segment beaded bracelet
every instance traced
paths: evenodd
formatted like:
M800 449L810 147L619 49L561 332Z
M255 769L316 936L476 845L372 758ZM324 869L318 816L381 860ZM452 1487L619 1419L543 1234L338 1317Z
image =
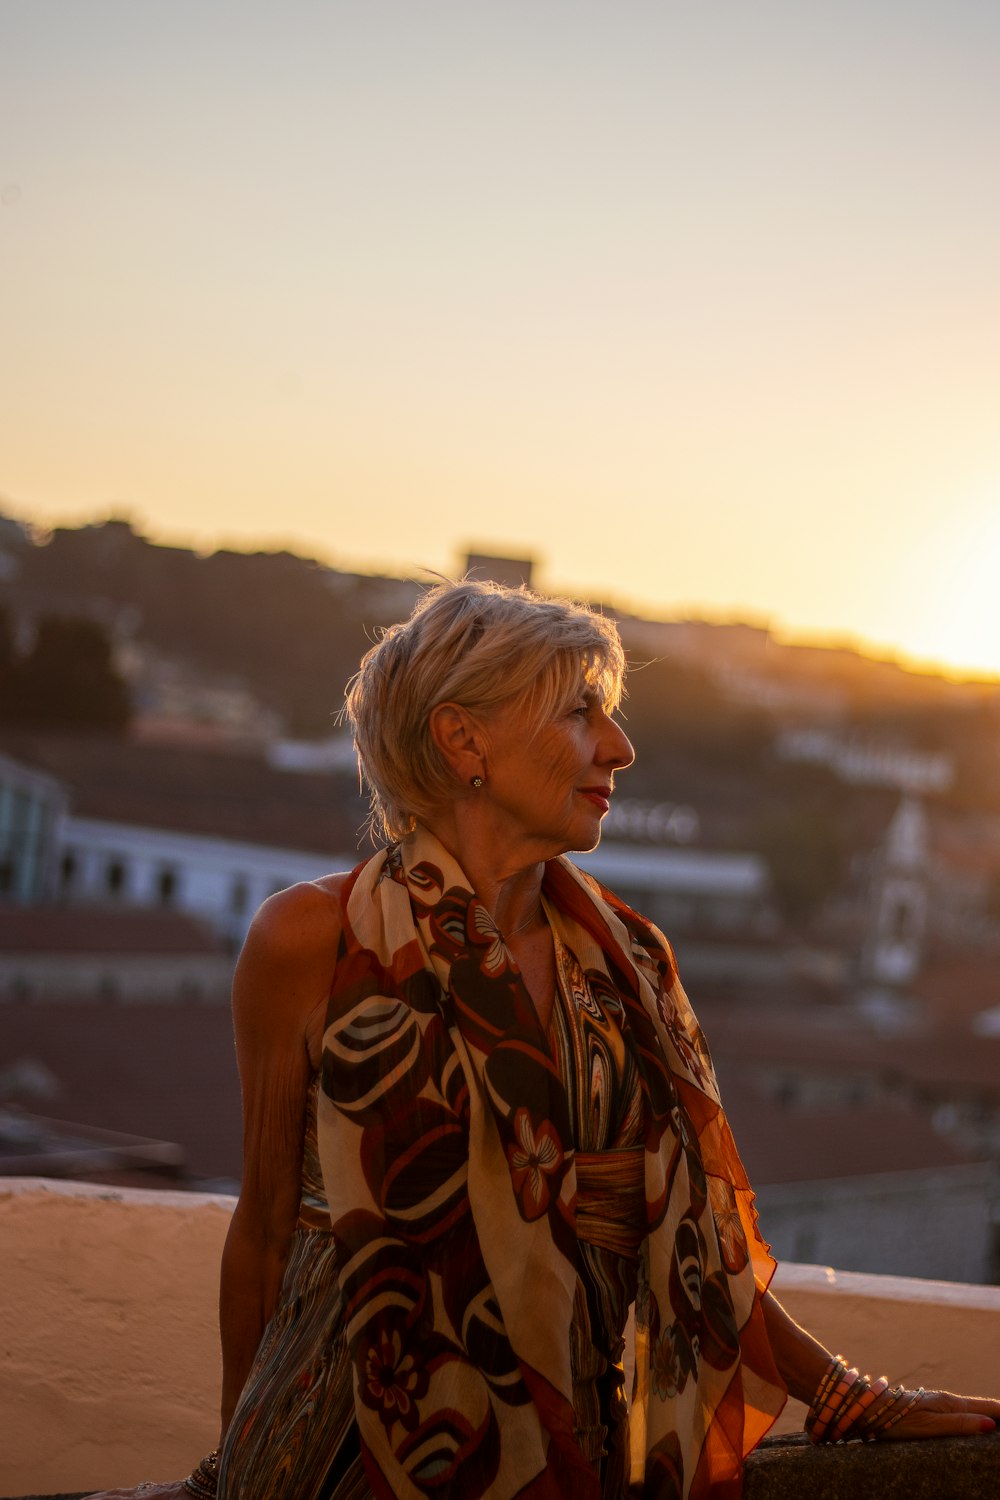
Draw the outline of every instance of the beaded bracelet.
M214 1500L217 1490L218 1479L219 1449L217 1448L201 1459L193 1471L183 1482L183 1488L198 1500Z
M877 1439L886 1426L894 1422L896 1409L909 1394L900 1383L883 1391L882 1398L869 1412L865 1413L857 1425L854 1435L865 1441L871 1441Z
M912 1392L899 1385L890 1388L884 1375L875 1381L853 1368L849 1369L841 1356L835 1356L831 1360L820 1381L805 1420L805 1431L814 1444L845 1442L855 1439L871 1441L882 1437L911 1411L925 1394L924 1387Z
M830 1441L846 1441L850 1438L873 1439L877 1433L867 1430L873 1423L878 1423L886 1394L889 1389L887 1379L883 1376L872 1382L866 1378L867 1389L862 1391L844 1412L838 1424L838 1430L831 1436Z
M861 1377L858 1370L854 1368L847 1369L838 1357L835 1367L831 1369L832 1381L828 1378L824 1383L825 1393L810 1409L805 1426L810 1439L816 1444L831 1441L830 1434L837 1423L842 1410L848 1405Z
M924 1387L920 1387L916 1390L908 1393L909 1399L902 1403L897 1410L893 1411L886 1422L880 1427L878 1435L881 1436L893 1427L915 1407L926 1393Z
M819 1384L809 1408L805 1422L805 1429L811 1436L820 1414L827 1404L829 1397L847 1370L846 1362L839 1355L832 1358Z
M861 1375L850 1388L830 1424L826 1440L832 1444L846 1439L857 1420L870 1403L866 1399L870 1394L872 1386L868 1375Z

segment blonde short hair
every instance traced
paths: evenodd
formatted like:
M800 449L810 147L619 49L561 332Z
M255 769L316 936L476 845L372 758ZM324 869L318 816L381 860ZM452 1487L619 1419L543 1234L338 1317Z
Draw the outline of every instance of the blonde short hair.
M438 703L453 702L486 720L503 706L520 702L536 728L569 707L584 681L610 712L620 704L626 661L616 625L587 606L489 582L468 580L436 586L420 597L408 621L389 627L366 655L347 689L345 713L354 733L362 775L370 794L372 835L398 839L411 830L415 820L454 799L458 787L455 776L432 738L429 713Z

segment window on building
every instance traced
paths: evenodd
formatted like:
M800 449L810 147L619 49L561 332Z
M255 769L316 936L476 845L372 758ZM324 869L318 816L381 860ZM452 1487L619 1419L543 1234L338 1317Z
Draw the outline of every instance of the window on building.
M15 877L15 870L13 861L8 858L0 858L0 896L8 894L14 889Z
M108 862L105 871L105 882L108 893L112 896L117 897L122 893L125 885L126 868L124 862L119 859L113 859Z
M65 851L60 862L59 873L60 888L65 891L70 889L75 883L77 872L77 860L75 854L71 851Z
M176 896L177 888L177 871L171 868L166 867L160 870L157 880L157 892L159 904L165 907L173 906Z
M248 890L246 881L238 877L232 884L230 895L230 908L233 914L240 915L245 913L248 903Z
M13 791L11 797L11 807L10 822L12 830L17 834L23 835L30 825L31 817L31 799L25 792Z
M900 943L909 941L912 934L912 910L910 905L905 899L900 899L895 902L890 914L889 927L889 936L891 941Z

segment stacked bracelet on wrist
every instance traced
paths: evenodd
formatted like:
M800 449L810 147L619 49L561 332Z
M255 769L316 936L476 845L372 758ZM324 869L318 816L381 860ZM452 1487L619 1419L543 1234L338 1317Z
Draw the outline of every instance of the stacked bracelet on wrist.
M219 1449L217 1448L203 1458L183 1483L184 1489L198 1500L214 1500L217 1489L218 1477Z
M809 1408L804 1429L814 1444L845 1442L855 1439L871 1441L885 1434L917 1404L925 1393L922 1387L913 1392L900 1386L890 1387L884 1376L874 1381L854 1368L849 1368L840 1356L835 1356L825 1371Z

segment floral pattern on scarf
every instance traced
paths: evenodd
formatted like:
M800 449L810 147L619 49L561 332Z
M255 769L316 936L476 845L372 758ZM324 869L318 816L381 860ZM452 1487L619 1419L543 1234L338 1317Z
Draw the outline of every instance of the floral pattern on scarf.
M513 957L455 860L426 829L361 865L349 880L325 1037L319 1135L355 1377L355 1403L368 1479L378 1497L573 1497L601 1500L600 1478L575 1441L569 1331L578 1281L574 1123L566 1090ZM774 1267L756 1227L752 1196L720 1104L708 1050L680 984L669 945L656 929L563 858L548 863L542 883L551 923L586 972L592 995L611 996L637 1063L642 1091L646 1234L640 1254L635 1387L631 1423L633 1491L667 1500L727 1500L740 1494L743 1458L771 1424L785 1400L765 1334L759 1296Z

